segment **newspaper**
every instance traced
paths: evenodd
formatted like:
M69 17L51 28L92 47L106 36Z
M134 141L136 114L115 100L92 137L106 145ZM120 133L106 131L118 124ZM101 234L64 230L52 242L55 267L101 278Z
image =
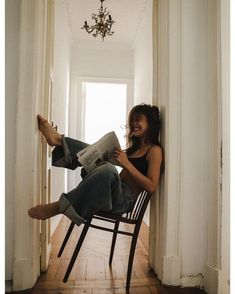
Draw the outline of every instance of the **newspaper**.
M78 159L81 164L85 169L88 173L90 172L102 162L107 161L115 165L120 165L117 161L113 156L115 148L120 148L121 150L120 144L116 135L114 131L112 131L103 136L101 139L77 153Z

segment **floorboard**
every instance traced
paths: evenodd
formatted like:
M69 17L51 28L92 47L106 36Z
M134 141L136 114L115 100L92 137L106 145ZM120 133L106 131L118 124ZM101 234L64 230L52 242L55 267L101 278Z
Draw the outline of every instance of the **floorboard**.
M88 232L82 248L78 256L67 283L62 282L66 270L73 251L81 231L81 227L75 227L68 243L60 259L56 257L64 237L71 222L64 216L59 225L52 238L52 248L51 255L47 272L42 274L32 290L19 292L19 293L42 294L101 294L118 293L116 294L126 293L125 289L126 275L130 243L130 237L121 235L117 237L113 260L112 267L109 266L109 253L111 242L112 234L108 232L97 230L91 228ZM187 294L195 294L206 293L201 290L196 288L189 288L171 287L163 286L154 273L148 268L148 226L143 223L140 231L140 235L137 244L132 273L131 285L129 293L132 294ZM131 229L130 226L123 225L122 229Z

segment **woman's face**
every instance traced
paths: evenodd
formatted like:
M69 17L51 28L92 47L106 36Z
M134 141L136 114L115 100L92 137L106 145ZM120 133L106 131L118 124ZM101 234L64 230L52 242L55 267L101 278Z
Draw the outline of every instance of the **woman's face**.
M130 126L132 131L132 135L136 137L144 137L146 135L148 128L148 122L147 118L144 114L140 114L140 115L134 117L132 121Z

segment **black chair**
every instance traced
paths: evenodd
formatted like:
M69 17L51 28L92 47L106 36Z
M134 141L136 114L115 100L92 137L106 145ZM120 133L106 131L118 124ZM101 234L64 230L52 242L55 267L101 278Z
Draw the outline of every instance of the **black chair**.
M113 257L114 249L116 241L117 234L122 234L132 236L132 240L130 249L128 265L127 274L126 286L126 290L129 292L132 269L133 262L137 240L139 233L140 228L143 218L145 212L149 202L152 195L144 191L139 194L134 207L132 211L128 213L121 216L113 214L109 212L98 212L91 218L86 221L75 249L64 277L63 282L67 282L68 279L71 272L76 259L86 235L89 228L90 227L107 231L113 232L113 235L109 260L109 264L111 267ZM61 256L64 249L75 225L72 221L71 223L61 247L57 257ZM114 223L114 227L113 229L93 224L92 223L92 219L96 219L109 222ZM122 231L118 230L120 222L134 225L133 232Z

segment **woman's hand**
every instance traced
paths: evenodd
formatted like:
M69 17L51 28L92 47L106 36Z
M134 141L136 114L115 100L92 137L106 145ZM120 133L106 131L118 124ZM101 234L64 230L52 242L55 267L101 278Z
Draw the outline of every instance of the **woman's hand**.
M126 168L130 163L127 156L125 152L119 148L115 148L114 155L114 157L123 168Z

